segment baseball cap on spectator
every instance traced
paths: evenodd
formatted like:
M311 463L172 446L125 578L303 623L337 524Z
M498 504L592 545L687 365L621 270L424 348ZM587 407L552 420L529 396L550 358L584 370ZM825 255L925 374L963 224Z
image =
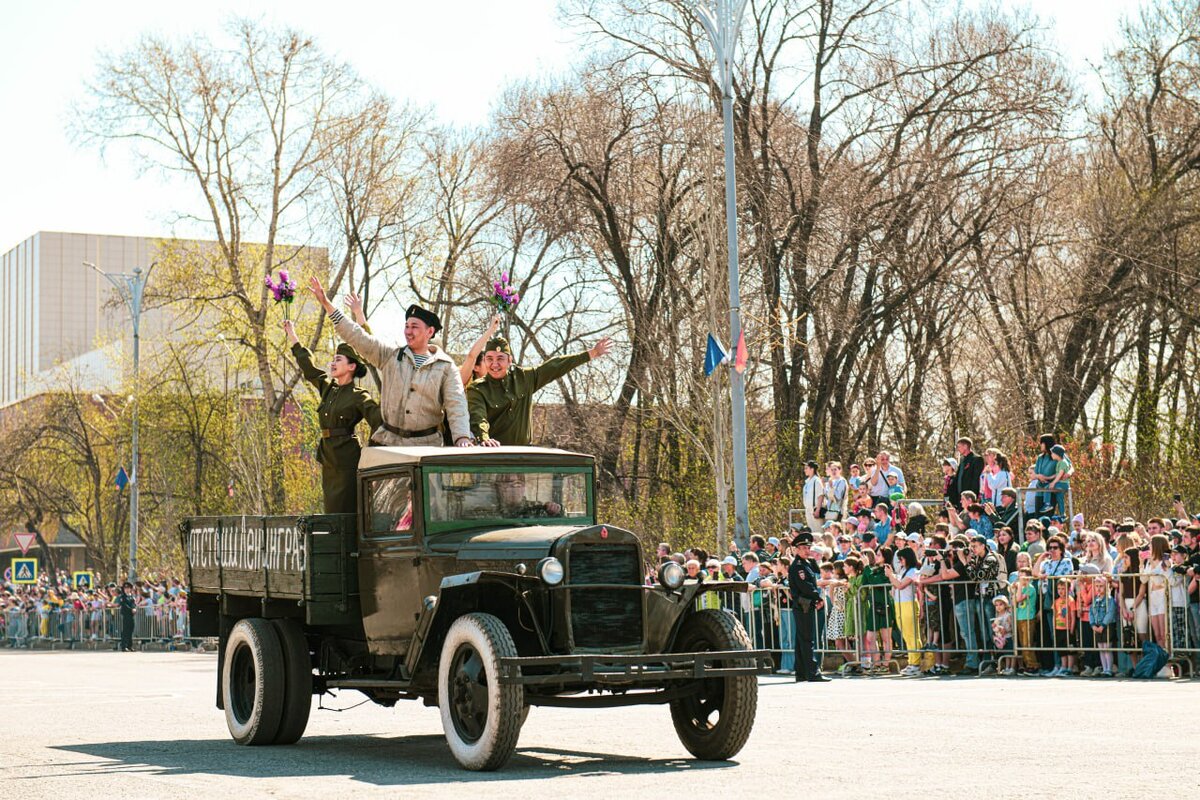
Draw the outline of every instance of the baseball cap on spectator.
M987 545L988 541L986 537L981 534L977 534L969 538L971 542Z
M908 542L915 543L919 543L923 542L923 538L920 534L916 532L912 532L905 537Z
M1171 548L1171 553L1180 553L1187 556L1190 552L1187 548L1181 545L1177 545Z
M1001 496L1008 496L1017 499L1017 492L1015 488L1011 487L1006 487L1001 490Z
M1101 574L1100 568L1094 564L1088 563L1080 566L1080 574L1091 575L1097 575Z
M734 566L737 566L738 560L732 556L728 556L723 559L722 563Z
M781 544L779 537L769 537L767 540L768 544L774 545L777 547Z
M957 459L951 457L943 458L941 464L949 466L953 469L957 471L958 465Z

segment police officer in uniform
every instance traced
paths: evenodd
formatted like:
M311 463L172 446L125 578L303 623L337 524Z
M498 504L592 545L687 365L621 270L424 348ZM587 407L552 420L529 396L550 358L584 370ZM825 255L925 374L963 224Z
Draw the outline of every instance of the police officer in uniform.
M817 614L822 605L817 580L819 576L818 564L811 556L813 537L810 531L802 530L793 537L792 543L795 553L788 573L795 627L796 670L795 681L824 682L829 680L820 673L819 665L814 652L814 641L817 625Z
M136 601L133 595L133 584L127 580L123 585L121 593L117 597L116 604L119 610L120 624L120 641L119 650L123 652L133 652L132 642L134 625L134 613L136 606Z
M354 514L357 510L357 470L361 449L353 429L364 418L374 431L382 425L382 418L378 403L366 390L354 384L355 379L365 377L367 370L364 361L350 345L343 343L339 345L327 372L313 366L311 352L299 342L291 320L284 320L283 328L292 346L292 352L304 378L316 388L321 398L317 411L321 436L316 457L322 466L322 484L325 513Z

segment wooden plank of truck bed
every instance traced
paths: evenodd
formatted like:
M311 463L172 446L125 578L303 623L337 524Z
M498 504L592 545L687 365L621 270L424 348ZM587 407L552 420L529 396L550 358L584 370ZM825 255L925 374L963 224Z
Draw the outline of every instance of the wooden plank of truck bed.
M345 515L319 515L308 517L286 516L271 517L245 516L204 517L192 518L186 522L186 550L193 591L318 602L346 602L358 594L357 566L350 553L353 547L354 517Z

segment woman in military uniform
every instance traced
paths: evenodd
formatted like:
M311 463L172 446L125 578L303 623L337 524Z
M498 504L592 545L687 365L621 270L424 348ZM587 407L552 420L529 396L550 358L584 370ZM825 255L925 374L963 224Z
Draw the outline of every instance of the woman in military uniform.
M290 320L284 320L283 327L292 346L292 352L304 378L316 388L321 398L317 411L321 437L316 458L322 465L322 483L325 513L357 513L357 469L361 448L353 429L364 418L374 432L383 423L378 402L365 390L354 384L354 380L367 374L366 364L349 344L340 344L326 373L312 364L312 353L300 343Z

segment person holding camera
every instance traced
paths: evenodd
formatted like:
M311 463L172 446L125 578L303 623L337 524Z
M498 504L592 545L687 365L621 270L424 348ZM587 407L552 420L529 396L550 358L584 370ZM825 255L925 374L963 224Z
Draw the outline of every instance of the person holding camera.
M953 587L955 620L966 652L965 670L960 674L976 674L980 664L979 646L984 632L980 597L980 584L977 575L978 561L968 549L966 541L959 536L950 541L949 551L942 560L939 576L943 581L963 582ZM986 539L982 546L986 551Z

